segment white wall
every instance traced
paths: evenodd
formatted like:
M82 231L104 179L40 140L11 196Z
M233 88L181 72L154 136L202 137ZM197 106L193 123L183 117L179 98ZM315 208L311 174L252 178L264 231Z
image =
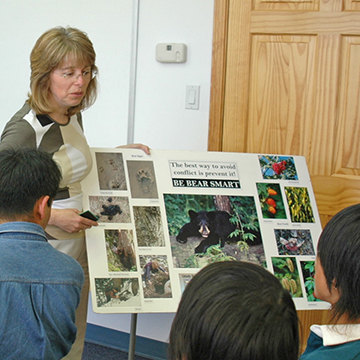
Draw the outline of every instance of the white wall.
M212 43L213 11L213 0L169 0L141 0L140 14L138 75L137 84L135 136L138 141L148 143L154 148L188 150L207 150L210 86ZM182 43L187 44L188 54L187 62L183 64L170 64L160 63L155 60L155 47L157 43L167 43L165 42ZM200 85L200 105L199 110L191 110L185 109L185 95L186 85Z
M207 150L212 42L213 0L140 0L137 76L134 141L147 143L150 147L160 149ZM29 54L36 40L45 30L58 25L65 26L69 25L86 31L93 43L97 54L97 64L99 68L100 92L96 103L83 113L85 132L91 147L111 147L127 143L129 78L133 0L63 0L59 2L52 0L0 0L0 46L1 50L0 65L1 72L0 93L0 101L2 113L0 120L0 129L22 105L29 89ZM137 334L160 341L166 341L174 314L139 314L138 319ZM155 44L163 42L185 43L188 48L188 61L183 64L168 64L158 63L155 59ZM130 328L130 315L118 314L104 315L94 314L90 308L88 322L95 324L127 332ZM185 93L186 85L200 85L200 110L185 110Z
M1 129L14 113L22 106L29 88L29 78L30 74L29 57L31 50L39 36L45 31L55 26L73 26L87 32L94 45L97 55L97 64L100 70L99 78L101 87L99 96L95 105L84 113L84 127L90 145L108 147L126 143L126 136L128 101L128 94L131 36L132 0L108 0L101 3L97 0L63 0L59 2L51 0L0 0L0 46L1 50L0 67L1 71L0 102L2 109L0 124Z

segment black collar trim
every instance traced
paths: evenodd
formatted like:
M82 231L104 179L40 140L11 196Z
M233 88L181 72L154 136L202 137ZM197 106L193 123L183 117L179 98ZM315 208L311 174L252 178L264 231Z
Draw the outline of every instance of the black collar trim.
M42 126L43 127L44 127L53 123L55 122L47 115L43 114L39 114L37 115L36 116Z

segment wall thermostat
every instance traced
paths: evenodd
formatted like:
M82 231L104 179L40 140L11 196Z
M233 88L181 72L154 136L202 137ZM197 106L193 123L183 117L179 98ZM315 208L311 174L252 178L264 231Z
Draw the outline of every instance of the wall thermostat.
M187 56L187 47L185 44L177 43L161 43L156 45L156 60L160 62L167 63L182 63L186 62Z

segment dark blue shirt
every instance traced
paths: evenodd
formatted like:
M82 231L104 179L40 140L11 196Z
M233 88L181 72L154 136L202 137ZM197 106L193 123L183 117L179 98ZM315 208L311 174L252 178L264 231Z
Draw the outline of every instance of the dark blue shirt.
M9 222L0 225L0 359L4 360L17 359L33 360L38 359L60 359L68 353L76 337L75 310L79 303L81 290L84 280L83 270L79 264L69 256L54 249L47 241L45 233L42 227L36 224L27 222Z

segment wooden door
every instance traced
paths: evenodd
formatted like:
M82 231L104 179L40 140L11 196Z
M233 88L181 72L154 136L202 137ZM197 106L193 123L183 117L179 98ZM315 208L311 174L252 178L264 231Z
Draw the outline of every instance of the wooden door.
M302 155L306 158L323 227L335 213L347 206L360 202L360 56L360 0L215 0L212 83L210 112L209 151L224 151ZM303 341L307 338L309 325L313 323L325 323L326 311L299 311L303 328Z

